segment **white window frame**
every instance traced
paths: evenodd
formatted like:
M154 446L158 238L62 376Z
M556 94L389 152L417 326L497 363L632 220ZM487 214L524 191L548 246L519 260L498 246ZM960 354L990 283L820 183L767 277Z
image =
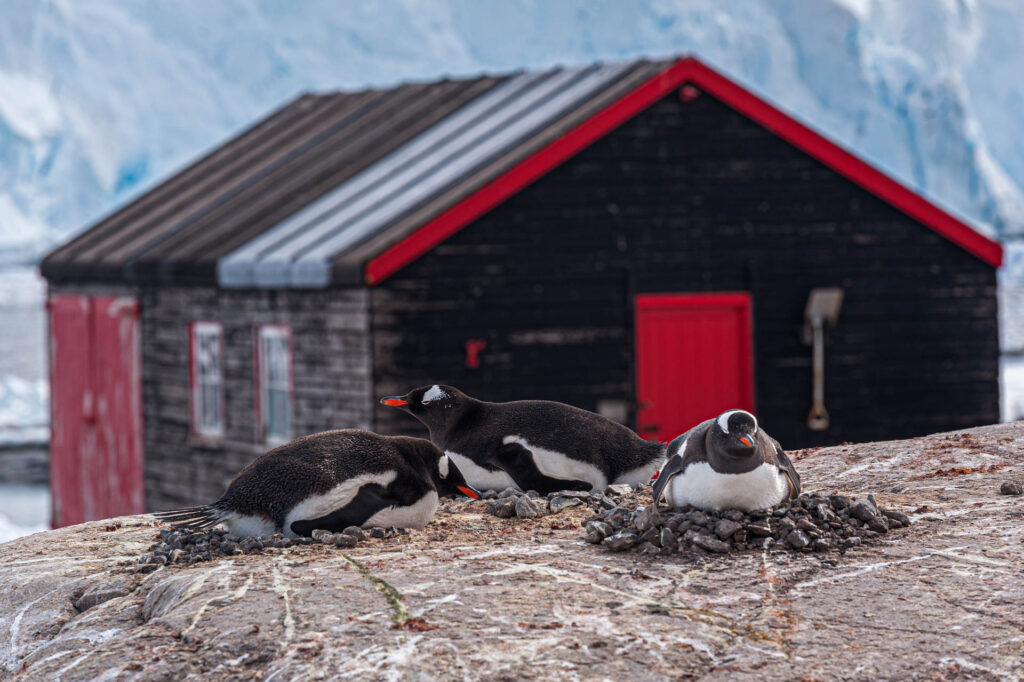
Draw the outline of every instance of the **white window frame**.
M197 320L190 323L189 334L190 388L190 421L192 434L203 440L220 442L223 438L225 431L224 364L224 341L222 324L214 321ZM204 353L213 353L212 359L203 357ZM213 405L207 404L210 399L214 401Z
M291 327L285 325L260 325L257 330L256 345L256 355L257 399L256 403L258 430L260 439L270 445L277 445L291 440L294 411L294 398ZM273 403L270 396L273 391L286 397L286 411L284 428L272 431L271 416L269 412ZM282 349L284 353L283 357L268 357L269 353L278 352Z

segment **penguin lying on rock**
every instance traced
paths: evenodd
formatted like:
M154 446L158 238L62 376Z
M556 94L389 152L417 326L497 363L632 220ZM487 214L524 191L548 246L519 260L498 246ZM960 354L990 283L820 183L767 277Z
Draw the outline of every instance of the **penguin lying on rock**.
M261 536L281 532L290 537L310 535L315 528L338 532L350 526L423 528L432 518L440 497L462 494L478 500L479 493L468 485L457 466L429 440L407 437L389 437L354 429L329 431L299 438L265 453L248 465L232 480L222 498L209 505L154 514L178 528L204 529L223 523L234 536Z
M603 490L610 483L647 484L664 459L664 444L644 440L624 426L593 413L561 403L537 400L493 403L477 400L450 386L434 385L414 389L405 395L381 398L381 403L406 410L428 427L431 439L457 464L471 485L480 489L502 490L510 486L545 494L562 490Z
M701 423L670 442L667 449L668 459L655 484L653 494L656 505L664 492L671 507L690 505L705 510L737 509L748 512L772 507L801 493L800 479L792 463L778 442L759 429L755 416L743 410L730 410L713 419Z

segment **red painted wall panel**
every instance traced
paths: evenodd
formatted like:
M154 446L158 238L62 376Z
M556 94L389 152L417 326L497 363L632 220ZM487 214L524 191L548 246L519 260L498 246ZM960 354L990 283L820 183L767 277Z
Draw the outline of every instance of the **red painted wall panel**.
M638 410L637 421L639 434L648 439L668 441L700 422L733 407L753 411L753 376L749 294L740 292L716 294L663 294L641 295L636 298L636 351Z
M51 483L54 503L53 523L54 527L144 511L143 488L141 394L137 302L130 297L89 297L61 295L51 301L52 372L51 377L52 395Z

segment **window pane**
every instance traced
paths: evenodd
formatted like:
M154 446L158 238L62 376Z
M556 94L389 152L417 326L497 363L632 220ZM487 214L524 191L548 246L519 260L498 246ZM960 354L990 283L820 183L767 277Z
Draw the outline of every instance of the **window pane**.
M194 430L202 435L219 436L223 433L222 411L221 342L221 327L214 323L199 323L194 327L193 352L195 375L195 384L192 388L194 403L193 416Z

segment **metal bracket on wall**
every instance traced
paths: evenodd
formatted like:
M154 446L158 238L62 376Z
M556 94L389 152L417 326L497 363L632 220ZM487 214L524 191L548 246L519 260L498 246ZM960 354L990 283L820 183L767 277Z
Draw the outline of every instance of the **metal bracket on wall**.
M830 423L829 414L824 405L824 324L836 325L843 298L843 290L839 288L817 288L811 290L805 310L805 323L803 329L803 343L813 346L813 379L812 406L806 423L811 430L820 431L827 429Z

